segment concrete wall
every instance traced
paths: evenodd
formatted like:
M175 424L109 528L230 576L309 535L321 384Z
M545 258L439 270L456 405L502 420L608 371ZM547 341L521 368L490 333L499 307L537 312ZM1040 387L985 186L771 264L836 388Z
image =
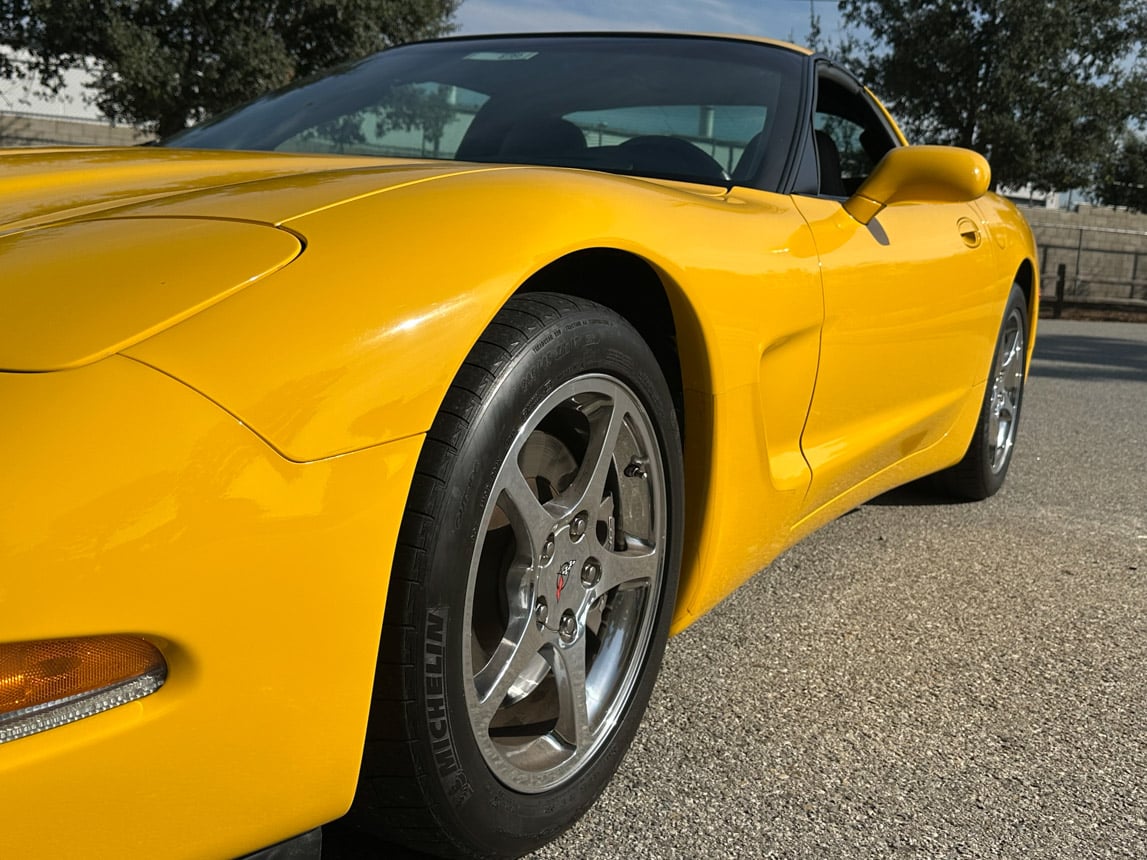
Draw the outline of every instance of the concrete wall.
M1108 301L1113 300L1147 301L1147 215L1085 206L1076 211L1033 208L1020 208L1032 227L1040 252L1042 293L1054 293L1058 265L1063 264L1066 270L1066 296L1084 300Z
M42 146L129 146L146 141L150 137L129 126L115 126L107 122L88 120L49 117L40 115L16 113L0 113L0 146L7 147Z

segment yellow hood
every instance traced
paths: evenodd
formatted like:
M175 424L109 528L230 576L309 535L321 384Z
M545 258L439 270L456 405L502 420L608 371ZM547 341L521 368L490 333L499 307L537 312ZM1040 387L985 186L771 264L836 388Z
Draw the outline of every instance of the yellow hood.
M187 318L288 264L302 252L305 242L292 231L275 227L288 220L352 200L471 169L457 165L377 159L133 148L90 150L29 150L0 152L0 321L0 371L48 371L78 367L124 349Z
M410 178L459 172L459 164L343 156L180 150L151 147L93 149L0 149L0 235L66 219L88 218L133 204L190 201L212 193L218 198L255 190L276 179L279 187L309 188L308 206L314 205L315 192L329 186L326 204L343 192L342 183L332 181L352 174L372 183L374 188L406 183ZM277 222L302 212L287 207L282 213L268 213L268 220Z

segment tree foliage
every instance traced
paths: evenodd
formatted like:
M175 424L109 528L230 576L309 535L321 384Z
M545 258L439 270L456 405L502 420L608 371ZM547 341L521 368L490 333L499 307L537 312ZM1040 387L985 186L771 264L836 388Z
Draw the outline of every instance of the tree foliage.
M29 54L32 70L45 85L59 87L63 70L85 66L95 73L96 104L110 117L149 127L164 136L184 128L188 123L219 112L301 77L394 44L442 35L453 30L452 18L461 0L0 0L0 44ZM12 76L18 71L0 55L0 76Z
M375 105L330 121L301 133L305 138L321 141L334 146L336 151L341 152L367 141L367 126L373 126L374 137L380 138L393 130L420 131L425 141L431 145L436 156L446 126L456 113L449 101L445 87L408 84L391 87Z
M1147 212L1147 140L1142 135L1129 131L1123 137L1109 158L1104 161L1097 173L1093 191L1100 200L1109 205L1125 207L1133 211Z
M840 0L844 21L867 28L872 38L863 46L861 66L871 86L882 94L905 124L908 135L920 142L948 143L976 149L989 159L996 183L1011 186L1033 185L1044 190L1089 186L1095 170L1133 119L1147 112L1147 80L1143 44L1147 34L1147 0Z

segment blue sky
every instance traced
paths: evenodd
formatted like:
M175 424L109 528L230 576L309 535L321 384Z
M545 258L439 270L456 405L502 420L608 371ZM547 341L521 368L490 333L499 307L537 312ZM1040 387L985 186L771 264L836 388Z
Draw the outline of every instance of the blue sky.
M629 0L625 3L614 0L463 0L456 17L461 34L566 30L679 30L705 32L744 33L806 43L809 31L810 0ZM821 19L822 35L833 40L840 36L840 18L835 0L814 0L812 6Z

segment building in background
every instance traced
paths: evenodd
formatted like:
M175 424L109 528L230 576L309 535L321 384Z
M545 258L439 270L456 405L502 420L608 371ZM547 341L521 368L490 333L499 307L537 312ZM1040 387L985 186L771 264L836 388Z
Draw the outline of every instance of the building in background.
M151 138L133 127L116 123L102 116L90 101L86 86L87 76L82 72L67 72L62 92L53 94L29 80L0 80L0 147L38 146L124 146L138 144ZM23 58L15 56L12 61L19 66Z
M1046 191L1036 190L1033 186L1029 185L1021 188L999 188L997 192L1022 208L1041 208L1063 210L1072 210L1081 205L1089 205L1093 202L1083 190L1077 189L1066 191Z
M85 146L129 146L147 141L151 137L130 126L116 125L107 120L47 115L30 112L14 111L0 107L0 147Z

